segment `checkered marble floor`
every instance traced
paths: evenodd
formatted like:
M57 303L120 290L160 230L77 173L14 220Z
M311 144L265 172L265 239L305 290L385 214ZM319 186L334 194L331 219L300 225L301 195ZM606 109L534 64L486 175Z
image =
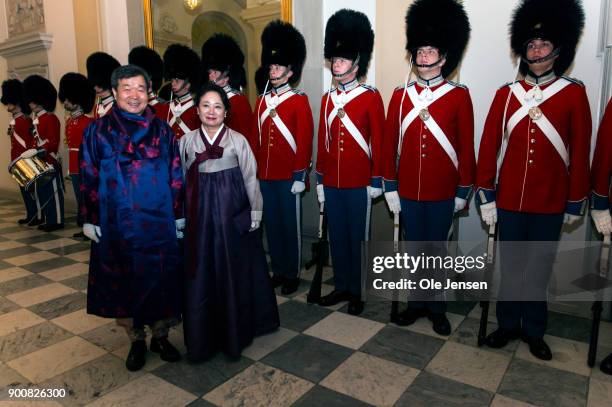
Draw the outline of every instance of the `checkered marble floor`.
M67 397L44 401L46 405L134 406L139 405L179 406L368 406L609 406L612 399L612 378L586 366L590 320L550 312L547 340L554 353L552 362L544 362L533 358L524 343L514 342L507 349L495 350L476 347L479 309L475 303L451 303L448 314L453 330L451 337L441 337L432 332L430 322L422 320L405 329L388 323L390 305L386 303L369 303L361 317L347 315L345 303L331 309L307 304L305 298L313 271L303 271L299 292L289 297L277 296L282 326L277 332L256 339L239 360L228 360L222 354L203 364L165 363L155 354L149 353L145 368L136 374L126 370L123 364L129 348L129 339L113 321L92 316L85 313L89 244L72 238L74 219L67 219L67 229L48 234L15 223L23 215L21 202L0 198L0 404L25 405L42 400L9 398L9 389L20 388L42 389L65 388ZM601 326L599 360L612 351L612 324L604 322ZM181 327L171 330L171 340L184 352ZM331 270L325 270L323 292L331 291ZM490 315L489 332L495 328L494 308Z

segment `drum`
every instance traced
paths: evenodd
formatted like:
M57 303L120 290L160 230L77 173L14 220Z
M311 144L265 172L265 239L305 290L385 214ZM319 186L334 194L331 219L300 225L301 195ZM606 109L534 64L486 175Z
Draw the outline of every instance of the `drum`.
M55 170L52 165L49 164L36 155L36 150L28 150L19 157L12 161L9 167L9 172L19 185L32 194L36 185L40 187L45 185L53 179L55 175Z

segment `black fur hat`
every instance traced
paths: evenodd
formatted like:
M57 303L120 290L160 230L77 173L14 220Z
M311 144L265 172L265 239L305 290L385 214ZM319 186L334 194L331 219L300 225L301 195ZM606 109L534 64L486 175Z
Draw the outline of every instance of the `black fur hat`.
M179 44L171 44L164 53L163 58L163 70L165 79L170 80L174 78L184 79L189 80L191 92L196 92L200 84L200 59L195 51L185 45Z
M140 67L146 71L151 79L152 83L152 88L154 92L157 92L161 86L163 79L163 61L160 55L154 50L145 46L137 46L131 50L128 56L128 63Z
M261 36L262 49L261 58L261 62L262 68L266 68L272 64L276 64L284 66L290 66L293 74L289 81L292 85L298 83L301 77L303 67L306 57L306 46L304 38L300 32L292 25L286 22L280 20L276 20L269 23L265 28Z
M88 57L86 61L87 77L92 86L97 86L105 90L111 90L111 78L112 72L121 65L115 58L108 54L103 52L95 52Z
M57 101L57 91L51 82L47 79L39 75L30 75L23 82L26 103L34 103L39 105L49 112L53 112L55 109Z
M437 48L441 55L445 55L447 61L442 68L442 76L447 77L455 70L459 63L469 40L470 26L468 18L463 6L457 0L416 0L409 8L406 15L406 50L410 52L414 61L416 57L416 51L419 47L428 46Z
M359 57L357 77L360 78L366 75L373 50L374 40L374 33L372 30L371 25L366 15L357 11L346 9L341 9L331 16L327 22L325 31L324 52L324 57L329 60L333 57L343 57L354 61Z
M244 55L237 42L231 36L221 33L216 33L203 43L201 51L203 76L208 77L208 70L213 69L223 72L228 71L230 86L237 89L246 86L246 77L243 66L245 60Z
M573 62L577 45L583 31L585 18L581 0L523 0L519 6L515 9L510 26L511 47L515 55L525 57L527 43L536 38L549 40L560 52L554 64L554 70L557 75L563 75ZM526 62L521 61L520 69L523 74L527 72L528 67Z
M95 100L95 91L85 76L79 73L70 72L62 76L59 85L58 98L63 104L65 100L69 100L73 104L79 105L85 113L89 113L93 108Z
M6 105L11 104L20 106L23 113L28 114L30 113L30 109L28 105L25 101L24 91L22 82L17 79L4 80L1 86L2 95L0 99L0 103Z

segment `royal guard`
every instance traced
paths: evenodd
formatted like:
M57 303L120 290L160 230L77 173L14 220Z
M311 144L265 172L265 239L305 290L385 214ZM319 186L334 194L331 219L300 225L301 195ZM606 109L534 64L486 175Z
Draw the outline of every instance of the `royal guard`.
M244 68L244 54L235 40L226 34L216 33L202 45L201 52L203 72L203 77L207 77L209 81L213 82L224 89L230 101L231 107L225 123L228 127L244 135L247 139L252 140L251 128L253 113L247 97L243 92L246 85L246 78Z
M7 134L10 139L10 158L12 162L22 155L25 151L36 147L30 130L32 123L29 117L30 109L24 98L23 85L18 79L10 79L2 82L2 95L0 101L11 115ZM18 220L18 224L28 224L32 221L32 226L40 224L37 217L37 211L36 202L31 195L22 187L19 188L25 205L26 213L26 217Z
M68 150L69 158L67 173L71 180L78 208L82 207L82 201L80 189L79 160L79 151L85 130L93 120L93 119L85 114L85 112L90 112L94 105L96 94L86 77L81 74L72 72L66 74L60 79L58 97L64 108L69 114L65 127L65 142ZM77 225L83 227L83 220L79 209L77 209ZM80 239L85 236L81 231L72 236Z
M113 71L120 66L119 62L109 54L102 52L94 52L86 59L87 78L94 89L96 94L96 101L94 107L93 115L94 119L100 118L109 113L115 102L111 89L111 76Z
M40 150L46 162L55 168L55 176L51 181L36 188L35 196L44 224L39 225L38 229L49 232L64 228L64 202L62 172L61 162L58 153L60 138L60 121L54 113L57 102L57 91L50 81L38 75L31 75L24 80L24 90L25 96L33 115L33 125L32 130L36 148Z
M605 236L612 234L612 221L610 213L612 198L610 192L612 172L612 99L608 103L598 131L598 135L591 168L591 184L592 188L591 197L591 215L596 228L598 232ZM612 354L609 354L600 364L601 371L612 376Z
M404 84L394 91L387 111L382 162L385 191L385 198L391 211L402 214L401 221L405 241L438 242L446 241L455 213L464 209L473 186L475 168L473 108L469 92L465 86L447 80L457 68L469 38L470 28L468 18L462 5L455 0L418 0L409 7L406 17L407 50L410 56L410 64L416 72L416 80ZM427 316L433 323L433 330L440 335L450 335L450 324L445 315L446 303L442 301L410 301L405 311L399 314L396 322L400 325L410 325L420 317ZM432 20L431 15L439 16Z
M161 87L163 79L163 61L160 55L154 50L145 46L137 46L131 50L128 56L128 60L129 64L139 66L147 72L151 80L149 92L149 105L154 107L163 101L158 96L158 92Z
M256 136L250 143L257 159L259 179L264 202L264 221L273 274L273 286L282 286L281 293L287 295L296 291L299 284L299 274L301 267L301 194L305 189L312 152L313 120L308 98L303 92L293 88L299 82L306 55L306 48L303 36L291 24L277 20L268 24L262 34L261 70L267 73L267 90L257 98L252 134Z
M187 133L199 127L201 124L193 98L192 93L196 92L200 83L200 59L195 51L183 44L172 44L165 50L163 58L163 70L165 79L170 82L170 95L169 102L160 103L155 106L155 115L169 124L178 139Z
M584 213L589 192L589 157L591 126L590 110L584 85L579 81L563 76L572 63L584 23L584 13L579 0L560 0L553 3L546 0L523 0L514 12L510 30L512 52L520 58L519 68L522 78L501 87L496 93L486 120L479 151L476 181L476 195L483 221L490 226L497 222L499 241L522 241L557 242L564 223L571 224L579 220ZM539 359L550 360L552 356L550 349L543 339L547 320L547 286L557 245L546 244L551 253L543 254L539 245L524 243L519 256L511 258L512 245L502 243L500 292L496 310L499 328L486 338L487 345L494 348L504 347L510 340L520 338L527 343L532 354ZM522 291L530 293L526 301Z
M319 203L324 205L328 220L331 255L333 265L335 290L320 299L321 306L331 306L343 301L349 301L348 312L354 315L361 314L364 306L361 296L361 242L369 240L371 200L382 195L382 179L381 156L384 122L384 108L381 96L376 89L359 82L366 75L373 50L374 35L369 20L363 13L343 8L330 17L325 29L324 57L330 61L332 74L337 86L322 96L318 135L318 149L316 165L317 179L317 194Z

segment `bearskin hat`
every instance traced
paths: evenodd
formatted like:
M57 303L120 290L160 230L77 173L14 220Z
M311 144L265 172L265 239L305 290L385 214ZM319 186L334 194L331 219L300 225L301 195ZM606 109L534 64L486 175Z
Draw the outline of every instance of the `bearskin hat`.
M527 44L535 38L549 40L559 53L554 65L554 70L557 75L563 75L573 62L577 45L583 31L585 18L581 0L523 0L515 10L510 25L511 48L515 55L525 58ZM523 60L520 65L521 72L525 74L528 68L527 63Z
M59 85L58 98L63 104L65 100L69 100L73 104L79 105L86 114L91 111L95 102L95 91L85 76L79 73L70 72L62 76Z
M449 77L458 65L469 40L470 26L468 18L463 6L457 0L416 0L409 8L406 15L406 50L410 52L414 61L416 57L416 51L419 47L428 46L437 48L441 55L445 56L446 62L442 68L442 77Z
M191 85L191 92L195 92L198 88L200 84L200 59L195 51L185 45L179 44L171 44L164 53L163 58L163 70L165 79L170 80L174 78L188 80Z
M151 79L152 83L152 88L154 92L157 92L161 86L163 79L163 61L160 55L154 50L145 46L137 46L131 50L128 56L128 63L140 67L146 71Z
M97 86L105 90L111 90L111 76L113 71L121 65L115 58L108 54L103 52L95 52L88 57L86 61L87 77L92 86Z
M244 55L237 42L231 36L221 33L216 33L203 43L201 50L203 75L208 78L208 70L211 69L223 72L228 71L230 86L237 89L246 86L246 77L243 66L245 60Z
M306 57L306 46L304 38L300 32L292 25L286 22L280 20L276 20L269 23L265 28L261 36L262 49L261 58L261 65L265 68L272 64L276 64L284 66L290 66L293 74L289 80L292 85L298 83L301 77L303 67Z
M324 57L329 60L333 57L342 57L356 61L359 56L357 77L360 78L366 75L373 50L374 40L374 33L372 30L371 25L366 15L357 11L346 9L341 9L331 16L327 22L325 31L324 52Z
M11 104L20 106L23 113L28 114L30 113L30 109L28 105L25 101L24 89L22 82L17 79L4 80L1 86L2 95L0 99L0 103L6 105Z
M55 109L57 101L57 90L49 80L39 75L30 75L23 82L26 103L34 103L39 105L49 112L53 112Z

